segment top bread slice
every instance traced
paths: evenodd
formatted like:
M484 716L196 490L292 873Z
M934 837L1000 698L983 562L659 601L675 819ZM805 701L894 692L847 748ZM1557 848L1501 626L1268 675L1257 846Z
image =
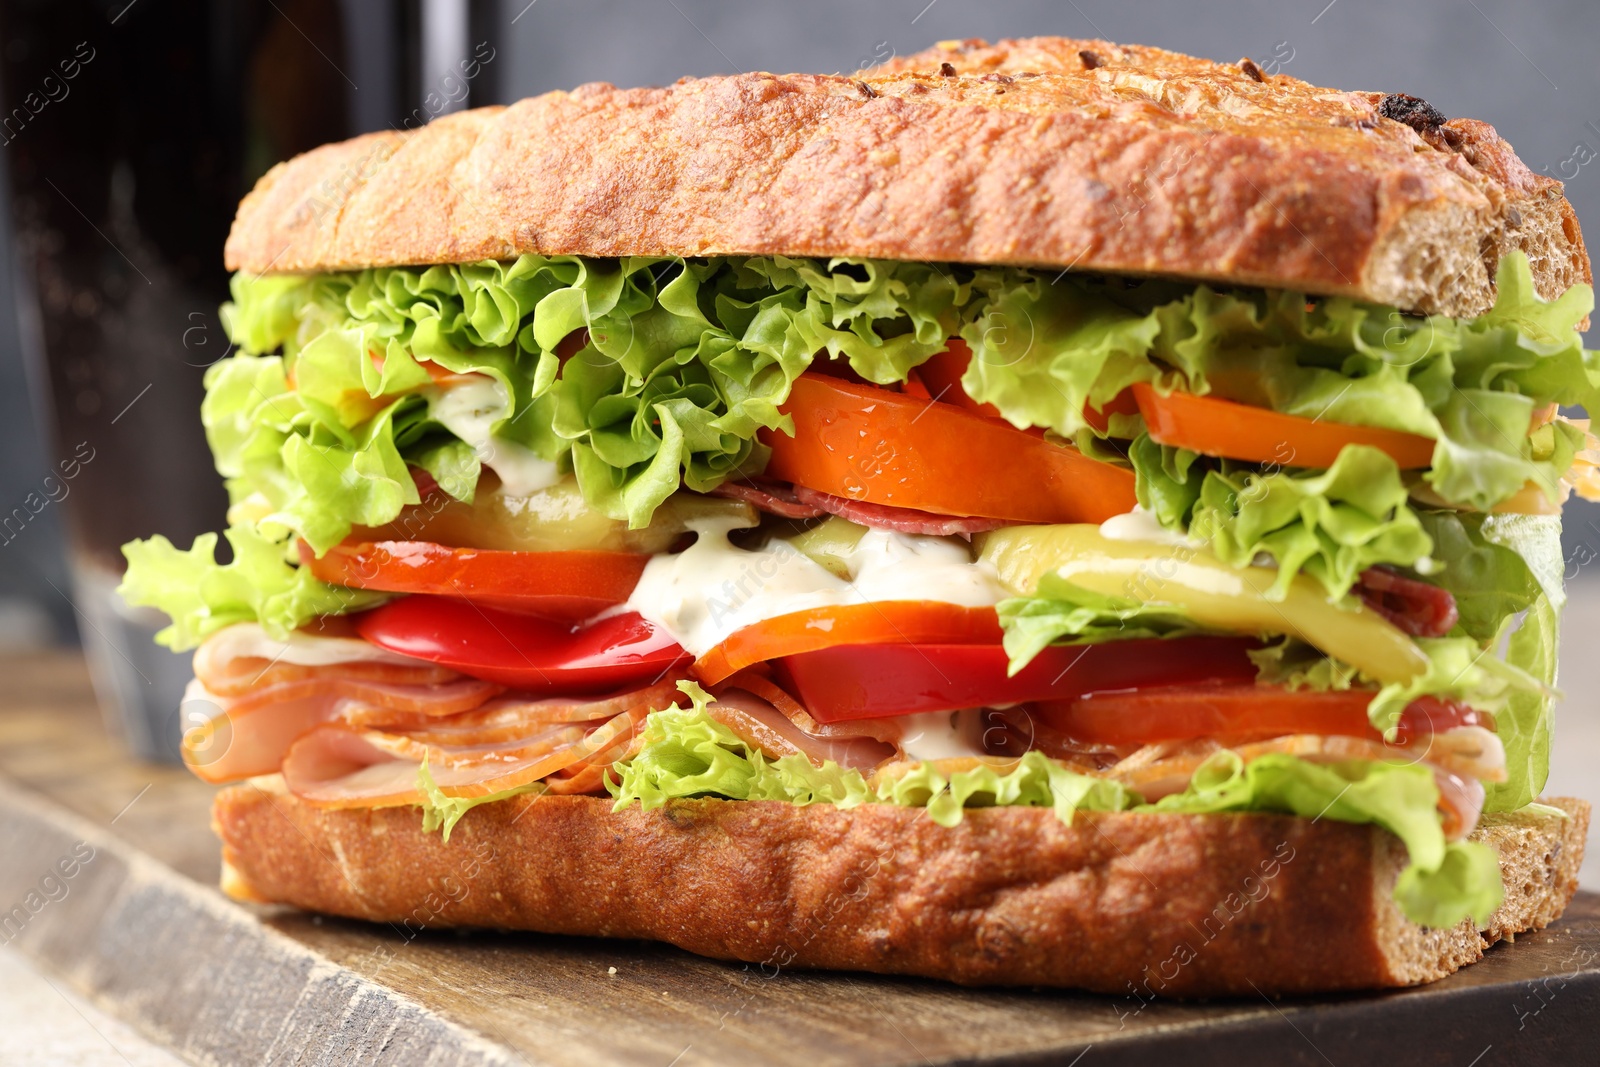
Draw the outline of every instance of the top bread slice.
M1576 218L1559 182L1530 171L1489 124L1444 116L1412 97L1319 88L1247 61L1222 64L1152 48L1053 37L999 42L955 42L851 76L749 74L683 80L667 88L619 89L604 83L443 117L419 129L371 134L316 149L271 169L242 202L225 249L228 268L253 272L310 272L513 258L519 254L711 256L742 254L875 257L1159 275L1359 297L1409 310L1472 316L1492 306L1497 261L1513 248L1528 254L1539 293L1549 299L1592 276Z

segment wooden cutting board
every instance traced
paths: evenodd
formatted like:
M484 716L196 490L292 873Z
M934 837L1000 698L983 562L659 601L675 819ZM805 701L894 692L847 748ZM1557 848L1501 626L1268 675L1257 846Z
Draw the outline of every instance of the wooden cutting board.
M1580 894L1558 925L1491 950L1483 961L1444 981L1412 990L1337 997L1176 1002L1047 992L970 990L928 981L826 973L766 973L756 967L713 962L652 944L512 934L420 932L232 904L216 891L217 844L208 827L209 788L179 769L132 763L104 738L81 659L63 654L0 662L0 939L66 979L92 999L194 1062L270 1064L642 1064L676 1067L710 1063L845 1064L1045 1063L1332 1064L1336 1067L1377 1062L1478 1067L1511 1063L1600 1063L1600 894Z

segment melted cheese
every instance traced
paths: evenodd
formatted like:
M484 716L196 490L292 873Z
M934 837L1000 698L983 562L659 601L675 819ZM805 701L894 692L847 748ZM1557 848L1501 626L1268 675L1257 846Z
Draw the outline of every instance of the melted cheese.
M507 391L499 382L486 376L479 376L444 388L431 388L425 391L429 404L429 416L474 449L481 463L493 470L510 496L525 496L554 485L563 477L556 463L545 459L527 447L492 434L493 426L510 416L512 404Z
M732 546L727 534L750 525L747 520L718 516L688 522L698 539L683 553L655 557L649 562L626 607L668 631L688 652L699 657L738 630L769 618L813 608L895 600L936 600L968 607L991 607L1006 595L991 565L973 562L964 546L939 538L871 529L843 560L849 578L841 578L780 539L754 551Z

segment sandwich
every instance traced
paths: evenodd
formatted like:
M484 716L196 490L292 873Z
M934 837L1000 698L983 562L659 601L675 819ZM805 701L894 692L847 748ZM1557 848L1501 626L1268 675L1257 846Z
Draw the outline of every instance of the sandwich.
M1335 92L1261 69L1095 40L953 41L854 76L745 74L628 91L595 84L322 147L273 168L242 202L226 247L232 353L208 369L201 416L231 500L227 530L180 549L159 536L128 545L123 596L171 616L161 641L194 652L183 749L194 774L223 785L213 808L230 896L420 929L468 926L649 939L748 964L920 975L967 984L1072 987L1137 998L1371 988L1431 981L1560 916L1576 885L1590 810L1582 800L1544 799L1563 587L1559 509L1571 493L1600 498L1600 449L1576 411L1600 400L1600 356L1583 348L1593 276L1561 183L1531 172L1492 128L1400 93Z

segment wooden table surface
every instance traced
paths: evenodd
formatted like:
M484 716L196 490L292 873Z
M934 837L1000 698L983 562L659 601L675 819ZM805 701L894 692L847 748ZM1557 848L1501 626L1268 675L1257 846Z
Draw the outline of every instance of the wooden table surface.
M393 928L233 904L216 892L217 844L208 827L209 788L180 769L133 763L105 739L80 659L60 654L0 661L0 911L27 902L27 924L0 936L99 1004L195 1063L638 1064L678 1067L701 1063L855 1064L1032 1063L1252 1063L1359 1064L1382 1057L1397 1064L1598 1063L1600 1048L1600 896L1582 893L1557 926L1492 950L1484 961L1446 980L1418 989L1356 996L1187 1003L1030 991L974 991L928 981L792 971L769 977L756 968L710 961L649 944L514 934L426 932L409 939ZM68 856L81 859L71 878L51 873Z

